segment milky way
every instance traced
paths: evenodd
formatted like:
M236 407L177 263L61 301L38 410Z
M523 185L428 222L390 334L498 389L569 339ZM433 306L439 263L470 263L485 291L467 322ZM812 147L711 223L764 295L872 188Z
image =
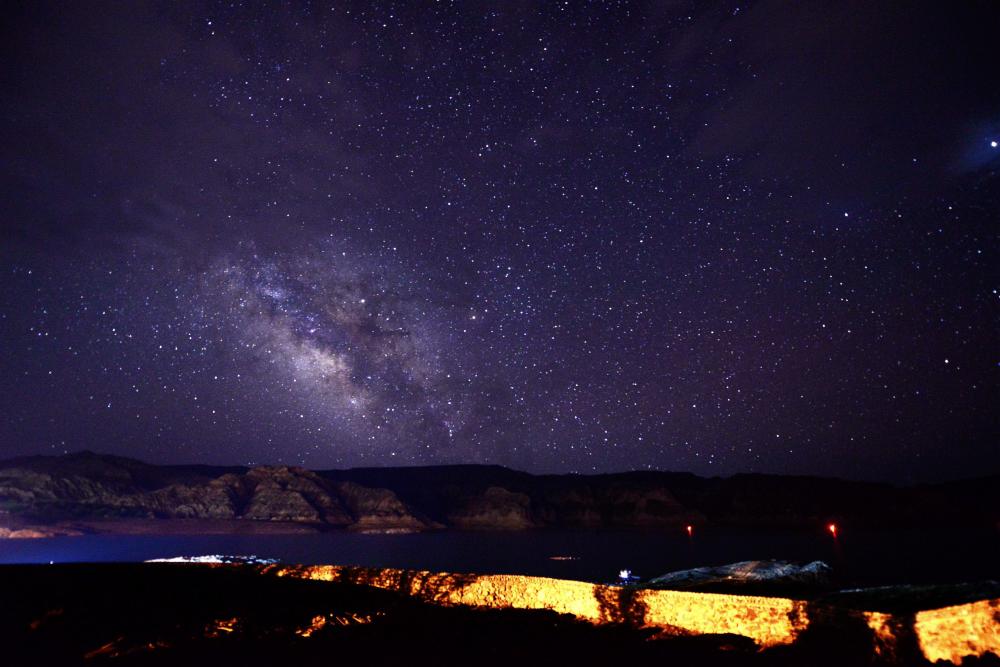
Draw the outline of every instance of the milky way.
M400 282L358 266L332 243L314 254L264 260L249 253L238 259L228 258L206 276L203 293L211 295L209 312L221 314L227 333L251 358L249 364L263 367L271 382L310 413L310 421L328 425L330 436L360 442L362 452L434 456L447 452L448 444L463 423L461 391L447 369L456 355L445 356L439 322L447 316L441 306L418 294L406 293Z
M120 7L31 3L9 13L3 29L0 231L0 454L58 453L87 448L163 462L292 463L317 467L478 462L538 471L688 470L707 475L752 471L839 475L904 481L962 476L999 466L997 330L1000 96L994 9L985 5L912 9L847 2L835 6L770 3L560 3L521 4L306 3L135 3Z

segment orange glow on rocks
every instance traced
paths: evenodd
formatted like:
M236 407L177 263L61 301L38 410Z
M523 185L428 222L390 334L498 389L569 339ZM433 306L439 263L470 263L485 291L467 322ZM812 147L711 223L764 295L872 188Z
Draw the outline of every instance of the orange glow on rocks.
M296 634L302 637L309 637L313 634L327 625L327 617L322 615L318 615L314 617L309 625L303 628L296 630Z
M891 662L918 649L929 662L945 660L959 665L965 656L1000 655L1000 598L939 609L903 614L837 608L786 598L618 587L530 576L457 574L336 566L272 566L261 567L263 574L348 583L392 590L435 604L528 609L548 609L599 625L617 623L660 630L658 636L714 634L735 634L752 639L761 649L791 644L813 624L820 626L845 623L844 628L856 628L859 618L868 631L876 658ZM332 619L317 616L305 637ZM920 647L912 646L915 637Z
M124 641L125 637L121 636L115 640L104 644L99 647L84 654L84 659L89 660L100 657L115 657L119 655L117 647L120 642Z
M569 614L596 624L623 623L639 627L658 628L668 634L708 634L730 633L749 637L762 647L791 643L808 624L803 602L782 598L685 592L596 585L584 582L515 575L474 575L333 566L269 566L263 570L276 575L358 584L397 591L432 603L490 607L495 608L546 609Z
M311 636L318 631L330 625L337 625L342 626L370 624L373 619L372 615L365 615L354 613L348 614L336 614L318 615L314 617L308 625L295 631L296 635L307 638ZM377 613L373 616L379 616L383 614Z
M889 662L893 661L897 653L897 646L899 639L897 635L898 628L893 615L881 612L863 612L862 615L873 635L873 649L875 654L879 659Z
M238 622L237 618L233 617L228 619L219 619L209 624L206 630L206 636L211 637L219 637L225 634L231 634L236 630Z
M124 636L119 636L116 639L86 653L82 656L86 660L92 660L96 658L120 658L139 653L145 653L170 648L171 644L164 641L153 641L134 646L129 646Z
M958 665L967 656L981 657L989 652L1000 657L1000 598L917 612L914 627L921 650L926 659L931 663L944 659Z

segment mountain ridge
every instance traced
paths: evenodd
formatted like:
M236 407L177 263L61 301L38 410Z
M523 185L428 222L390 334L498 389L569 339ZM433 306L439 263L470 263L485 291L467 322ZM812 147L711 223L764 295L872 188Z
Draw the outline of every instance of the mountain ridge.
M598 474L533 474L494 465L473 464L312 470L296 466L265 466L155 465L135 459L86 451L57 456L28 456L0 461L0 525L56 524L73 520L170 519L287 523L321 530L414 531L447 528L509 530L567 528L677 529L691 525L765 526L802 528L836 522L867 526L904 526L944 520L950 525L997 526L998 510L994 489L1000 487L1000 474L958 482L900 487L889 484L809 476L787 476L753 473L707 478L684 472L644 471Z

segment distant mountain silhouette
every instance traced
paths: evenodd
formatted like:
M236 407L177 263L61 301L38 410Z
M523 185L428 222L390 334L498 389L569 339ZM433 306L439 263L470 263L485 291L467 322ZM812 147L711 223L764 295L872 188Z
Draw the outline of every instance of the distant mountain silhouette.
M287 523L318 528L387 531L451 528L470 529L619 528L670 530L705 525L821 528L829 523L870 527L896 527L937 522L943 525L996 527L1000 512L996 489L1000 487L1000 475L943 484L906 487L814 477L742 474L727 478L703 478L686 473L648 471L594 475L534 475L498 466L476 465L376 468L314 471L288 466L228 467L197 465L153 465L129 458L82 452L55 457L37 456L0 461L0 525L19 526L100 519L135 518Z

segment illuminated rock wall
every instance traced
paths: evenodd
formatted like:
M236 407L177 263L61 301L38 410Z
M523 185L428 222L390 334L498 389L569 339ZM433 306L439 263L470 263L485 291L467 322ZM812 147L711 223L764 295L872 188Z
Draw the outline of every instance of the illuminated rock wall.
M627 588L597 585L583 582L515 575L470 575L384 569L372 569L335 566L292 567L276 566L264 569L276 575L353 583L398 591L431 602L500 608L545 609L570 614L594 623L625 623L637 626L650 626L682 634L729 633L750 637L761 647L791 643L808 624L802 603L791 599Z
M666 634L734 634L751 638L761 649L794 643L812 625L863 629L873 652L879 659L891 662L918 653L931 662L943 660L959 664L965 656L1000 655L1000 600L989 600L906 615L828 608L786 598L655 590L597 585L583 582L517 575L481 575L334 566L266 566L261 570L274 575L350 583L397 591L433 603L523 609L547 609L575 616L596 624L619 623L660 629Z
M967 604L917 612L914 626L923 655L931 662L943 660L959 664L965 656L982 656L989 652L1000 656L1000 598Z

